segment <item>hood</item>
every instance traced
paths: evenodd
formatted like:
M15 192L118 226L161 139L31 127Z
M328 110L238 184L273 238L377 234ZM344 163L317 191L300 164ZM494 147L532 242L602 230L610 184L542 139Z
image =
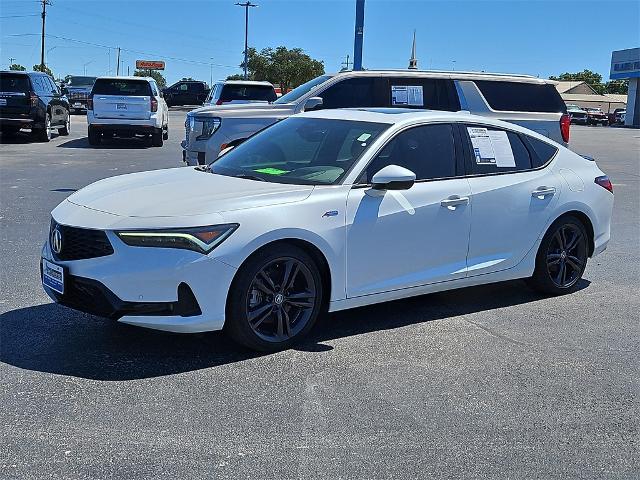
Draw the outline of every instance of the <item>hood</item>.
M235 116L242 117L256 115L254 116L265 114L271 116L280 114L290 115L294 113L295 108L295 104L253 103L248 103L244 104L236 104L210 105L198 108L189 112L186 116L212 116L231 117Z
M155 217L179 217L201 215L264 206L295 202L303 200L312 192L313 186L271 183L218 175L200 171L190 167L176 168L137 173L113 177L96 182L71 195L67 200L76 205L119 216L148 218Z

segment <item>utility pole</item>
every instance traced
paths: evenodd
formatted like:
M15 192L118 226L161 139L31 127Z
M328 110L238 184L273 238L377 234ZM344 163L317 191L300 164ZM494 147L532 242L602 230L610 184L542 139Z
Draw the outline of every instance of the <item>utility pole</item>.
M10 57L9 58L9 66L13 65L15 60L16 60L16 58Z
M356 13L355 24L354 47L354 56L353 69L356 71L362 70L362 51L363 45L364 23L364 12L365 0L356 0Z
M349 70L349 66L354 62L350 62L350 58L349 54L346 55L346 59L341 65L343 70Z
M247 80L248 76L247 71L248 65L248 12L250 7L256 7L259 5L253 4L248 0L244 3L236 3L235 6L240 6L245 8L245 37L244 60L244 80Z
M41 15L42 21L41 45L41 55L40 70L44 72L45 66L45 26L46 10L46 6L50 4L49 0L41 0L42 7L42 11Z
M117 59L116 76L119 76L120 58L120 51L122 50L118 46Z

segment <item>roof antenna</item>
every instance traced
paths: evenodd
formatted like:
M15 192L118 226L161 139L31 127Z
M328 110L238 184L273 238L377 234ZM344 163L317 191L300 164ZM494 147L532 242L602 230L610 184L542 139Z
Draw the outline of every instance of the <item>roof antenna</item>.
M419 69L418 68L416 54L416 31L414 28L413 37L412 50L411 57L409 61L409 64L408 69L415 70Z

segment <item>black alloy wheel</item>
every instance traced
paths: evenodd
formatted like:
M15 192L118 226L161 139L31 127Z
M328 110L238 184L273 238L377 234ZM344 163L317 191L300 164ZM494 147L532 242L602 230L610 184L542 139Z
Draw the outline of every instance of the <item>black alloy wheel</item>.
M584 225L578 218L571 216L565 216L556 221L549 229L542 240L537 256L534 275L527 281L533 288L542 292L554 295L570 293L576 290L578 283L584 272L589 254L589 238Z
M304 251L294 245L280 244L255 254L242 266L232 284L228 297L225 330L237 342L255 350L274 351L287 348L305 335L313 326L322 307L323 289L320 272L314 260Z

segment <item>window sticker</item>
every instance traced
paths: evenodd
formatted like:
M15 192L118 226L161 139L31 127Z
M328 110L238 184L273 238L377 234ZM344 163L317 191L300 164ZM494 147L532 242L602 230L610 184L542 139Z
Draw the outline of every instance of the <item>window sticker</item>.
M496 164L496 159L492 143L486 128L476 127L467 127L468 133L470 137L472 144L475 159L477 164L494 165Z
M391 86L391 102L393 106L424 106L423 87L421 86Z
M366 142L371 136L372 135L368 133L364 133L355 139L359 142Z
M515 160L510 142L506 131L490 131L488 132L494 151L496 164L498 168L511 167L515 167L516 165Z
M254 171L258 173L262 173L272 175L280 175L291 172L289 171L282 170L277 168L269 167L270 168L265 168L254 170Z

